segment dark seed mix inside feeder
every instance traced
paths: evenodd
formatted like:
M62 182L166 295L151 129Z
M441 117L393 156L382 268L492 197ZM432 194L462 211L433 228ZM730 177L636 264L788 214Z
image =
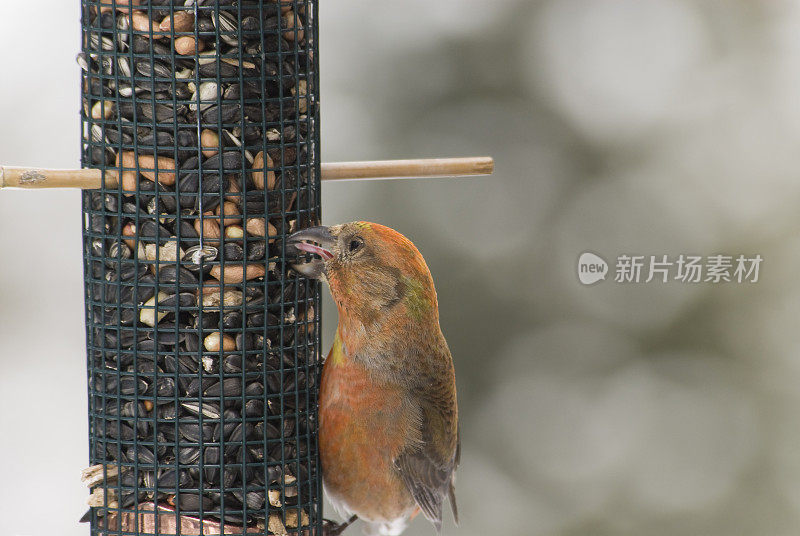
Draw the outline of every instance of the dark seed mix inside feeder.
M178 513L233 524L260 525L274 533L319 524L319 477L316 459L316 380L318 372L318 285L289 273L283 254L283 236L319 221L315 11L314 1L82 0L83 47L77 61L82 70L83 166L119 171L119 186L83 194L90 413L91 462L106 467L101 479L93 480L93 531L114 532L126 527L109 523L113 512L137 511L149 502L175 509Z

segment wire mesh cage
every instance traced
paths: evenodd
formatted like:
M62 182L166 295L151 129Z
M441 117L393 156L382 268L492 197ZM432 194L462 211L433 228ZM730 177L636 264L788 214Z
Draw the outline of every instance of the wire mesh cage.
M320 217L318 99L317 9L316 0L82 0L82 166L119 171L119 184L83 193L85 277L91 474L91 534L322 533L321 488L317 457L316 422L320 305L318 284L289 272L283 238L295 230L318 223Z

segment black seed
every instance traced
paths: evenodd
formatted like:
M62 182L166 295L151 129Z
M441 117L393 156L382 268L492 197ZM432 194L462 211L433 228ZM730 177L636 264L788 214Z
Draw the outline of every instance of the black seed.
M180 194L179 199L180 205L184 208L190 208L194 206L199 186L199 174L195 172L183 172L179 180L177 190ZM192 235L187 236L197 236L196 232Z
M241 117L241 106L238 104L223 104L221 105L213 105L203 111L201 116L204 123L209 123L231 124Z
M242 326L242 315L237 311L232 311L222 316L222 322L223 328L231 330L236 329L240 329Z
M178 455L178 459L179 463L186 465L190 465L196 463L199 459L201 451L199 447L183 447L179 449Z
M205 448L203 456L203 461L205 468L205 477L209 482L216 483L219 478L219 469L218 465L220 460L219 453L219 447L214 446L210 446Z
M258 382L252 382L247 385L245 391L245 395L249 397L254 396L259 396L264 393L264 389L262 384Z
M262 400L258 399L251 399L246 402L245 407L245 415L249 417L255 417L264 415L264 404Z
M248 246L247 259L251 261L263 260L265 258L267 249L266 242L262 241L253 241Z
M169 469L162 472L159 476L157 482L157 486L160 488L188 487L193 482L187 470L181 470Z
M140 393L144 393L147 389L147 383L140 379L135 378L131 376L124 376L119 379L119 393L123 395L131 395L137 392Z
M235 443L240 443L251 436L253 431L253 426L248 423L240 423L234 427L229 436L225 438L228 441Z
M150 132L138 138L138 144L140 145L139 152L143 154L153 154L153 146L159 147L159 153L161 149L174 149L174 138L169 132L161 131L157 131L154 135L152 129Z
M175 495L174 503L178 510L186 513L199 512L202 510L207 512L214 507L213 502L210 498L189 492L182 491Z
M185 340L185 345L188 352L194 353L199 351L200 345L200 340L199 336L195 333L186 333Z
M200 443L201 441L206 442L212 439L213 431L213 427L207 424L201 427L199 424L186 423L179 426L179 433L188 440L193 442Z
M197 299L194 294L186 292L182 293L171 295L164 299L159 301L159 305L166 307L174 307L178 306L181 308L187 308L197 304Z
M161 344L157 344L154 340L149 339L145 339L138 342L135 349L141 352L147 353L166 350L167 346Z
M175 379L168 377L160 377L156 384L156 396L161 397L170 397L174 396L175 392Z
M229 378L214 384L206 389L204 393L207 396L218 397L223 394L227 397L231 397L240 396L242 392L242 381L238 378Z
M224 259L227 261L241 261L244 257L244 253L242 247L238 244L229 242L224 245L223 251L224 253Z
M192 379L188 386L186 388L186 395L190 397L194 397L198 395L203 388L207 388L212 385L214 385L215 380L212 378L204 377L203 379L197 378Z
M102 426L98 427L97 432L98 434L103 435L104 434L109 437L122 440L129 441L134 439L136 435L133 428L126 424L118 422L109 421L107 426L104 430Z
M179 236L183 239L186 238L198 238L199 236L192 224L182 219L179 225L179 230L176 226L176 234L178 234L178 229L180 232ZM192 199L190 206L194 205L194 200ZM193 244L196 242L187 242ZM180 198L183 199L183 197Z
M159 244L165 244L171 235L170 231L163 226L158 224L152 220L146 220L139 225L139 236L148 239L155 239L158 232ZM149 184L154 184L156 183L149 182Z
M231 354L223 357L222 364L222 369L224 373L237 373L242 371L242 358L240 354Z
M218 441L222 438L228 437L239 424L240 417L238 413L232 409L226 409L223 413L223 420L224 424L218 425L215 428L212 438L214 441Z
M238 68L225 62L217 62L219 61L203 64L198 67L198 72L202 77L213 78L217 77L217 69L219 69L219 74L221 78L231 78L238 75ZM209 119L204 119L204 122L216 122L216 117Z
M170 354L164 357L164 366L165 370L172 373L179 372L182 374L193 374L199 371L199 367L195 360L185 355L181 355L177 356Z
M267 374L267 382L268 392L275 394L280 393L282 389L281 390L280 376L277 374Z
M265 315L262 313L254 313L249 315L248 316L248 327L263 327L264 325Z
M154 465L157 461L155 456L152 450L147 447L143 445L138 445L136 448L137 460L141 463L147 465Z
M161 266L159 270L159 283L169 285L179 282L182 285L197 285L197 279L193 273L185 268L173 265Z
M235 465L230 466L224 466L224 473L222 479L222 488L233 488L240 474L239 468ZM228 517L226 513L226 520Z
M182 342L186 335L182 333L176 333L172 330L164 331L159 330L158 335L158 343L161 345L170 346L174 346ZM163 328L166 326L160 326Z
M130 281L136 278L144 276L147 271L147 267L143 265L138 266L133 263L125 263L120 266L118 277L119 281Z
M158 418L163 420L174 421L177 417L177 411L176 407L172 404L167 404L163 405L160 405L157 410ZM168 434L174 439L174 431L170 426L165 429L160 429L165 435Z
M202 166L204 171L209 172L219 171L221 165L222 173L241 171L243 162L241 153L238 151L226 151L221 154L217 154L207 159Z

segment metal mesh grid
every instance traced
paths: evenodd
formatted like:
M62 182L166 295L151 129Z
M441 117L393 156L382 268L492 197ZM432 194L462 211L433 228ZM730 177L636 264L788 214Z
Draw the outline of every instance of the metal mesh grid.
M92 534L196 534L252 532L319 533L322 525L316 430L320 303L318 284L288 272L283 239L287 234L320 221L319 174L317 1L82 0L82 166L121 170L119 187L106 186L83 194L85 279L91 463L104 465L102 480L93 493Z

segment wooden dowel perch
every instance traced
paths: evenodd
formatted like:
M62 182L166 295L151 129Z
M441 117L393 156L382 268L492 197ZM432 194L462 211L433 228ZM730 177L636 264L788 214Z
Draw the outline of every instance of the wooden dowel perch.
M434 177L488 175L492 173L494 168L494 160L490 157L469 157L467 158L453 158L375 161L327 163L322 163L322 180L372 179L377 178L391 178Z
M402 178L447 177L486 175L493 173L494 163L492 157L468 157L462 158L424 159L326 163L321 163L321 180L327 180ZM102 171L98 169L54 170L31 168L0 166L0 188L22 188L26 189L49 188L67 188L100 189L102 181ZM117 171L107 168L106 175L106 188L115 188L118 184Z

